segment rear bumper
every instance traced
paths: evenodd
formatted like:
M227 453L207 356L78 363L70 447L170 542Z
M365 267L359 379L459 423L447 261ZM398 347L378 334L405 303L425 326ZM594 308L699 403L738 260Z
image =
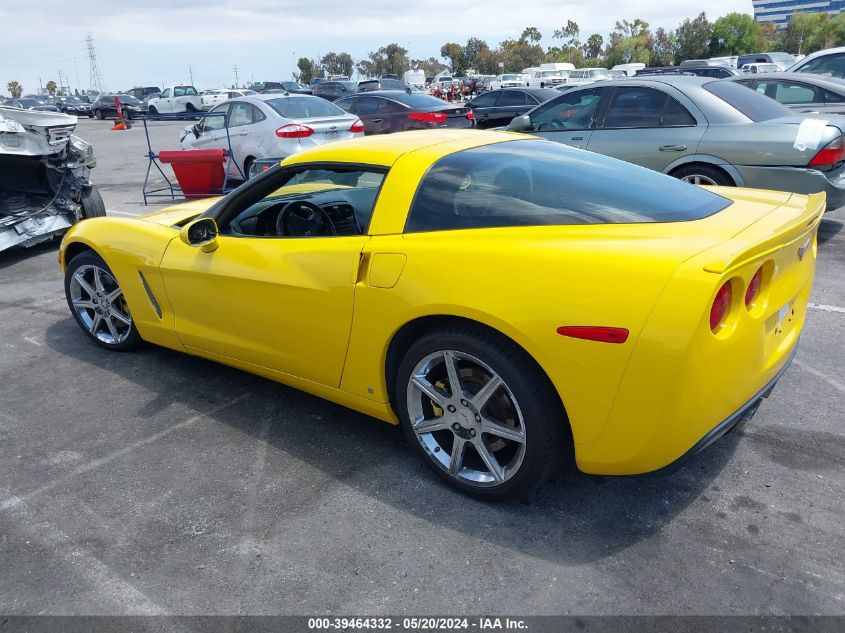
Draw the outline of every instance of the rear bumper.
M735 166L743 180L743 186L754 188L774 190L805 194L825 192L827 196L827 210L833 210L845 204L845 173L841 172L836 176L829 179L823 172L816 170L791 167L739 166Z
M681 468L696 455L708 447L730 431L741 422L749 420L753 417L763 400L769 397L777 383L789 367L793 361L798 345L796 344L786 362L772 379L756 394L741 407L727 418L711 430L685 453L673 462L657 470L639 475L648 477L669 475Z

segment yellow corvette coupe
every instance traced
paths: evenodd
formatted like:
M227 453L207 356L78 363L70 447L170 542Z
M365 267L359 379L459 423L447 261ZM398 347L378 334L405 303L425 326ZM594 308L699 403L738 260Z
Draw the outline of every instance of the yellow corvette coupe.
M186 203L136 219L109 217L81 221L66 234L60 254L69 309L84 332L103 348L123 351L145 341L224 363L298 388L393 424L401 424L415 449L439 476L463 491L483 498L513 498L533 488L566 460L574 459L581 471L599 474L637 474L673 468L752 415L788 365L798 342L814 275L817 229L825 207L824 196L728 188L702 188L614 159L532 137L498 132L431 130L336 142L294 155L225 197Z

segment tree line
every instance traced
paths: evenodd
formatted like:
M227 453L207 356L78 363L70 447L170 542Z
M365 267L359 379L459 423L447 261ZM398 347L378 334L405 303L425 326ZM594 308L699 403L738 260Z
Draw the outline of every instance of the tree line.
M825 13L799 13L792 16L786 28L779 31L773 23L758 23L752 16L741 13L731 13L711 22L704 12L693 18L687 18L671 31L660 27L652 31L649 23L641 19L617 21L607 40L599 32L583 36L578 24L571 20L551 33L552 46L541 46L543 35L536 26L526 27L518 38L507 39L492 47L483 39L471 36L465 43L447 42L439 50L444 63L434 57L410 60L407 49L393 42L369 53L367 57L357 62L347 53L330 52L318 59L300 58L295 79L307 84L312 78L330 75L351 76L355 69L362 76L375 77L390 74L401 75L410 68L421 69L429 77L446 70L459 77L469 71L491 75L518 71L547 62L571 62L577 67L592 66L609 68L621 63L644 63L650 66L678 65L682 60L773 51L805 54L826 48L845 45L845 13L833 17Z

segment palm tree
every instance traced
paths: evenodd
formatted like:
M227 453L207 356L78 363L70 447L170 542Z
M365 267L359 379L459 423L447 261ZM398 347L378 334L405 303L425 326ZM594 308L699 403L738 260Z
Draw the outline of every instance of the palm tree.
M22 94L23 90L21 84L17 81L12 81L8 82L7 87L11 94L12 98L19 98Z
M51 80L47 82L46 87L47 92L51 95L55 95L55 94L57 90L57 85L55 81Z

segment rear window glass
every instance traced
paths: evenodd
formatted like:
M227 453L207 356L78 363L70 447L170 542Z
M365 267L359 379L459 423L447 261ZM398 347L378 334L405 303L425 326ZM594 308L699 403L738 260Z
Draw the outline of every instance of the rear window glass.
M718 212L730 205L730 201L709 191L656 172L601 155L546 141L521 140L504 142L466 150L444 157L429 170L419 186L406 223L405 231L409 233L458 229L527 226L672 222L695 220Z
M444 101L435 97L426 94L412 93L411 94L398 92L389 94L391 99L412 107L442 107L446 105Z
M296 119L334 116L347 114L344 111L330 102L317 97L301 96L303 97L282 97L268 100L264 102L285 118Z
M746 88L734 82L727 82L715 81L704 84L702 88L721 99L750 119L755 122L765 121L785 116L789 116L792 114L790 110L776 101Z

